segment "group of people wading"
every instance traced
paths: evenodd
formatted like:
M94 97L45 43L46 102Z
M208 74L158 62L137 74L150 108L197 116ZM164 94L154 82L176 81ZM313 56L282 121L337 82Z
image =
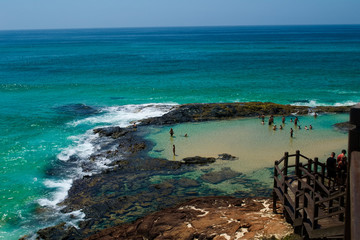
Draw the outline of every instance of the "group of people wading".
M337 182L337 184L341 185L345 184L346 175L347 173L347 169L348 163L346 155L346 151L344 148L335 160L335 152L332 152L330 157L326 160L327 174L328 178L334 182L334 186Z
M268 123L269 126L273 125L273 130L276 131L277 129L277 125L274 124L274 117L272 114L269 118ZM294 123L294 127L299 129L300 131L301 127L299 124L300 122L298 118L299 117L295 117L295 119L291 118L290 121ZM282 117L282 124L278 126L280 130L283 130L283 126L285 123L285 121L286 119L284 114ZM258 117L262 119L262 125L266 124L265 123L265 115L263 114L258 116ZM309 125L309 127L307 126L304 127L305 130L311 130L313 129L312 125ZM293 138L293 134L294 132L293 128L290 128L290 137ZM317 113L314 113L314 117L316 118L317 117Z

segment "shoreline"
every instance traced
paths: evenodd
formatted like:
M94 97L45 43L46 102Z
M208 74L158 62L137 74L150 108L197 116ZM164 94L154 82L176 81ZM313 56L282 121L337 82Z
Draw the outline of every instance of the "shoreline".
M92 236L97 230L109 228L113 224L122 224L127 221L135 221L139 217L158 210L158 208L153 206L153 201L158 201L158 206L169 207L187 199L192 199L197 195L190 192L181 196L171 195L169 200L169 194L176 192L178 182L166 182L159 184L142 183L151 176L171 173L178 174L190 171L194 166L185 165L178 161L170 161L162 159L149 158L148 153L153 143L143 139L147 126L156 125L162 126L184 122L200 122L218 120L235 119L241 117L252 117L262 114L271 114L278 115L296 113L299 114L307 114L311 111L345 113L349 111L350 107L324 107L314 108L285 105L270 103L236 103L232 104L222 103L220 104L187 104L174 107L172 111L160 117L143 120L138 124L136 132L132 127L125 128L111 127L94 129L94 134L99 134L100 138L112 139L112 142L90 157L91 162L101 158L110 159L112 168L106 170L100 174L85 177L74 182L67 197L60 205L64 206L63 213L81 210L86 213L86 219L79 224L79 229L72 227L66 229L63 224L37 231L46 239L51 239L62 236L70 236L76 239ZM190 179L185 179L182 184L190 189L198 184ZM125 196L120 193L129 188L134 188L136 193L132 196ZM139 205L131 203L140 199L146 199ZM132 216L127 220L122 217L126 214ZM259 192L267 192L259 185ZM115 146L117 150L109 150ZM140 205L142 210L137 210ZM226 170L223 174L229 174ZM216 194L216 191L208 194ZM134 211L139 213L134 215Z

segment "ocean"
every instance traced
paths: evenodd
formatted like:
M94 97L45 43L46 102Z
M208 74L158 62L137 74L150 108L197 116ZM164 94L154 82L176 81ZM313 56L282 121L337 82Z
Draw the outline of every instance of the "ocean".
M360 25L327 25L323 26L261 26L217 27L90 29L9 31L0 31L0 127L2 134L0 141L0 239L15 239L68 218L65 214L59 215L59 203L65 198L73 180L89 174L97 173L106 167L106 160L93 166L90 172L84 172L79 168L66 168L66 162L73 156L80 158L79 165L98 149L92 129L99 126L127 126L133 121L166 113L175 105L188 103L235 102L257 101L310 106L328 105L333 106L352 105L360 101ZM65 163L62 171L55 174L48 169L60 163ZM73 224L84 215L79 211L72 213ZM50 208L54 211L41 211L41 207Z

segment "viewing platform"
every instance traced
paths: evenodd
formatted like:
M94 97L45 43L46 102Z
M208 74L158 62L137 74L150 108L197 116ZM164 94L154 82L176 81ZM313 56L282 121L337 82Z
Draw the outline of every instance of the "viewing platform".
M349 157L348 161L347 172L339 172L335 178L328 177L328 170L326 164L319 162L318 158L311 159L303 155L298 151L294 154L285 153L279 161L275 161L274 172L273 201L273 211L276 212L278 200L284 205L284 214L286 218L293 226L296 232L306 239L357 239L360 235L360 203L357 201L360 197L360 124L360 103L351 109L350 116L350 123L355 126L349 130L349 140L348 149Z

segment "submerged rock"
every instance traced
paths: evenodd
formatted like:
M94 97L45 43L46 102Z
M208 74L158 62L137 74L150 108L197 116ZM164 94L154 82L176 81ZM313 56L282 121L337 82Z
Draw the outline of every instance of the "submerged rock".
M222 170L220 171L216 171L208 173L207 173L201 176L201 179L207 182L209 182L215 184L222 182L229 179L237 177L241 175L241 173L239 173L230 169L231 168L222 168Z
M79 115L83 116L84 115L90 115L95 114L101 112L95 107L90 106L83 104L68 104L66 105L60 106L55 108L57 111L62 113L74 115Z
M348 132L350 130L355 128L356 126L354 125L349 122L344 122L340 123L337 123L333 125L335 128L339 130L344 132Z
M217 155L219 156L218 159L225 160L237 160L238 158L229 154L225 153Z
M211 157L204 157L196 156L194 157L188 157L183 159L184 163L187 164L204 164L213 163L217 160L215 158Z

